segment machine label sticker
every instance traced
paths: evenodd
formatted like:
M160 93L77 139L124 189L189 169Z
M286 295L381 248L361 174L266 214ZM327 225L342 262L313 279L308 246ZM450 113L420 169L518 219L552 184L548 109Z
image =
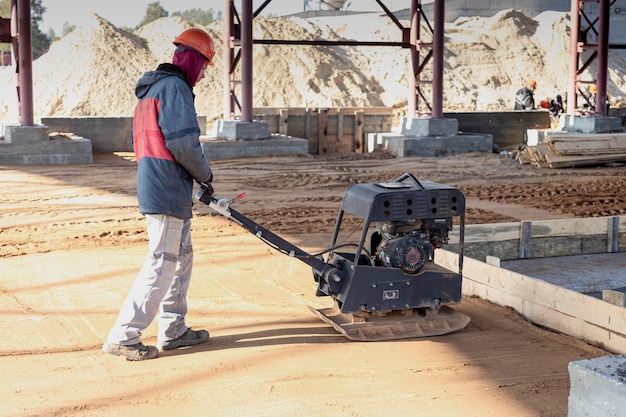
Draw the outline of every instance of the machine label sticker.
M399 290L387 290L383 291L383 300L394 300L399 299Z

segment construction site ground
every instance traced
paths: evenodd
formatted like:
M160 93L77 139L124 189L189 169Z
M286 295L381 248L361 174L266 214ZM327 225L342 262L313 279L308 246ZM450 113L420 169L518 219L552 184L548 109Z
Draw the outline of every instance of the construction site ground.
M281 416L514 417L566 417L569 391L568 363L611 354L570 337L535 326L510 309L476 298L465 298L455 308L472 318L467 328L455 333L431 338L378 342L351 342L310 312L307 305L319 308L331 306L329 298L317 298L311 270L306 264L279 253L206 206L196 205L193 224L195 259L187 325L211 331L210 343L163 353L156 361L129 362L99 350L146 255L147 243L143 218L137 211L135 190L136 164L132 153L96 154L92 165L64 166L0 166L0 322L3 338L0 348L0 367L3 371L1 416ZM247 199L234 203L237 210L310 253L327 247L346 188L357 182L390 181L409 171L417 178L459 187L467 197L467 223L493 223L523 220L603 216L625 214L626 165L564 169L536 168L497 154L469 154L440 158L392 158L382 152L368 155L294 156L213 161L216 195L231 197L246 191ZM156 343L156 326L145 329L142 340L148 345Z

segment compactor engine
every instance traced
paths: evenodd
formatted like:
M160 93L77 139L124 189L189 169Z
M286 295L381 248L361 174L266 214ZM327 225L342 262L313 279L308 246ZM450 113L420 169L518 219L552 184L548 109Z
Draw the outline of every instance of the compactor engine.
M382 223L370 237L371 246L376 248L375 252L376 258L381 266L397 268L408 274L418 273L427 262L434 262L434 248L440 248L448 242L448 231L452 225L448 218L442 221L424 220L389 222Z

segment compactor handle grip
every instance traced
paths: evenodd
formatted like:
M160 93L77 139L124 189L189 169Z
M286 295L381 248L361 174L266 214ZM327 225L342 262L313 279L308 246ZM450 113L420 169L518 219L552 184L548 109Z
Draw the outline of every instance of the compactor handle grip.
M212 197L213 193L214 195L214 190L211 184L212 183L201 183L200 188L196 195L196 199L208 205L216 198Z
M408 178L410 178L416 186L420 187L423 191L424 187L416 177L411 173L406 173L396 179L395 182L401 182Z

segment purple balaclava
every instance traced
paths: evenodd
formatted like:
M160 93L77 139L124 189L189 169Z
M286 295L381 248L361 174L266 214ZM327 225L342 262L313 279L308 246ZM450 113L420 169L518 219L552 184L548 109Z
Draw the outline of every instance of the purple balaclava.
M195 50L181 45L176 48L172 59L172 63L180 68L184 73L192 87L195 86L203 66L207 61L207 59Z

